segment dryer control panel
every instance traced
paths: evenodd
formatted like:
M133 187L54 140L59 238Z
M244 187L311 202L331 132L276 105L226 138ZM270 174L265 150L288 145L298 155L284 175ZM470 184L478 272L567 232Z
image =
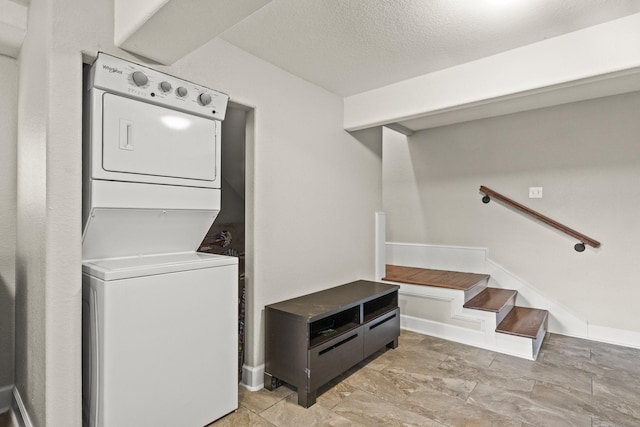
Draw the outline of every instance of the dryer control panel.
M131 62L100 52L92 67L91 74L90 86L159 105L216 120L224 121L229 96L225 94L149 68L145 66Z

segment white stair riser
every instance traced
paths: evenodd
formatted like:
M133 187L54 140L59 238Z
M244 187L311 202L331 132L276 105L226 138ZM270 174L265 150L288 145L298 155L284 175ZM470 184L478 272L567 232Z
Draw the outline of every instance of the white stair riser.
M515 301L517 296L517 292L513 297L511 297L505 306L497 313L496 314L496 325L499 325L509 313L515 305Z
M464 302L466 303L487 288L488 284L488 278L483 280L469 289L465 291Z
M441 301L447 301L450 306L450 319L455 320L463 320L480 323L480 330L471 329L438 320L401 314L401 327L408 330L490 350L531 360L535 360L539 346L533 339L500 333L495 331L497 324L497 315L505 316L514 304L503 309L504 313L500 313L464 308L465 296L465 291L443 288L396 283L400 286L399 295L424 298ZM541 346L542 339L538 342Z

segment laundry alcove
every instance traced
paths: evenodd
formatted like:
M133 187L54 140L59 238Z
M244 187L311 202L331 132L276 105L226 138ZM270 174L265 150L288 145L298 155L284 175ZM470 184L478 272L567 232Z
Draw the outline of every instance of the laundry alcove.
M247 190L246 181L246 169L247 125L249 110L244 106L237 104L230 104L222 128L222 164L221 168L222 180L221 210L203 240L198 251L237 257L239 261L238 294L238 373L241 380L245 346L245 314L246 300L245 275L247 260L246 194Z

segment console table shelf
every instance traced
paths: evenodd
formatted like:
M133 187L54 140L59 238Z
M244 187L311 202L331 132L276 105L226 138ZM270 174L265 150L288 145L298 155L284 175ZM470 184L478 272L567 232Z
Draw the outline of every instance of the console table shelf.
M398 305L398 286L361 280L340 286L265 306L266 341L265 356L265 387L270 390L277 388L282 381L297 387L299 404L305 408L314 405L318 388L383 347L397 348L400 320Z

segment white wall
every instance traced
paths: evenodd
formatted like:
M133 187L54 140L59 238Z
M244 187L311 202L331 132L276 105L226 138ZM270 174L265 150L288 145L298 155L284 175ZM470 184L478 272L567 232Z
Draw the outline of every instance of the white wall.
M384 157L384 208L387 215L387 241L489 247L488 256L593 324L640 332L640 323L635 302L640 296L636 278L640 271L637 262L637 243L640 239L640 222L637 218L640 205L640 123L637 113L640 109L640 92L604 98L426 130L407 137L389 131L385 132ZM480 185L485 185L602 242L602 248L578 253L572 249L575 240L494 202L484 206L478 189ZM544 199L528 199L529 186L543 186Z
M14 312L15 288L15 252L16 230L16 173L17 105L18 64L16 60L0 55L0 350L0 388L14 384Z
M39 31L28 31L19 57L17 180L16 298L15 384L36 427L46 425L46 387L47 343L45 318L46 314L47 258L55 256L46 252L47 228L46 204L47 200L47 117L49 98L47 84L48 70L47 57L46 6L44 1L33 1L29 7L28 28L39 28ZM75 328L74 324L61 324L57 326L71 332ZM61 242L61 248L76 243L71 239ZM66 311L71 307L67 306L59 308ZM70 278L74 275L67 275L62 278Z
M379 129L351 135L342 130L342 99L266 63L222 41L212 41L172 66L159 68L230 94L235 102L256 107L250 118L254 126L247 151L248 167L252 167L247 184L247 204L254 213L246 220L249 227L247 245L256 255L247 261L248 310L247 315L247 363L257 366L263 363L263 333L262 313L265 304L361 278L373 278L373 255L374 212L381 209L381 133ZM113 1L90 2L69 0L52 5L44 0L31 0L28 36L21 54L18 183L18 277L17 330L19 337L16 382L36 425L80 427L80 378L81 152L81 51L93 55L99 50L144 62L113 47Z
M262 320L264 305L361 278L372 278L374 274L374 213L381 205L381 133L379 129L358 133L355 138L342 129L342 99L262 61L218 39L175 64L173 68L177 75L215 87L231 95L234 101L255 107L255 142L246 148L255 163L252 195L255 212L252 219L248 220L248 234L253 237L255 259L253 274L247 269L247 282L249 302L246 364L257 367L264 362L264 326ZM213 75L209 68L201 66L203 58L210 58Z

